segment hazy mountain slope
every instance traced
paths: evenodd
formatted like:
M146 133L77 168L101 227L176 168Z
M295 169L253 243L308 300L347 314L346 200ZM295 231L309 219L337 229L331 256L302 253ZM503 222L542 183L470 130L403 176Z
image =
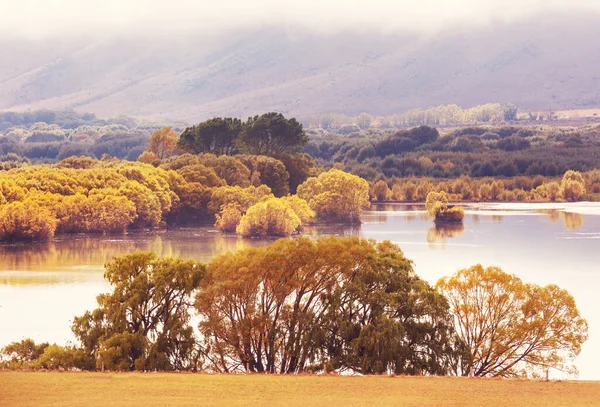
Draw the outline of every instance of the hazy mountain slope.
M194 121L214 115L246 116L272 109L292 114L327 112L387 114L440 104L455 103L466 106L490 102L514 102L523 109L566 108L600 106L600 29L598 16L546 17L531 21L449 31L429 39L406 34L384 35L372 33L346 32L322 36L297 30L265 29L218 38L191 37L175 40L168 38L109 39L93 40L85 38L39 43L5 39L0 44L0 54L8 57L0 61L0 109L72 108L104 115L122 114L161 117Z

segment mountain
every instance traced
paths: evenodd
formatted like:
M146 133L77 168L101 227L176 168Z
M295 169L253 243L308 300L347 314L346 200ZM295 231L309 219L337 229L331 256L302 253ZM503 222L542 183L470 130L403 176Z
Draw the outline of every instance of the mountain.
M565 109L600 106L600 15L543 15L520 21L448 29L435 35L408 33L382 33L363 29L321 34L302 29L266 28L241 31L220 36L195 35L173 36L138 35L128 38L112 36L52 39L36 41L5 37L0 43L0 110L69 109L93 112L101 116L131 115L193 122L217 115L247 116L273 110L292 115L332 113L385 115L443 104L458 104L465 107L491 102L514 103L522 110Z

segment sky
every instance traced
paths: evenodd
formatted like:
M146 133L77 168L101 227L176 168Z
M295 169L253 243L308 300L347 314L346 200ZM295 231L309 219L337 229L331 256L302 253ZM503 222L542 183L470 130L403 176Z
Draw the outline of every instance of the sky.
M242 27L261 25L299 25L324 31L357 27L377 27L384 30L409 29L436 31L448 26L467 22L480 24L526 17L535 13L567 10L592 9L600 12L600 1L596 0L335 0L90 0L1 0L0 31L19 35L46 37L54 35L123 32L128 33L167 32L178 32L184 30L224 31Z

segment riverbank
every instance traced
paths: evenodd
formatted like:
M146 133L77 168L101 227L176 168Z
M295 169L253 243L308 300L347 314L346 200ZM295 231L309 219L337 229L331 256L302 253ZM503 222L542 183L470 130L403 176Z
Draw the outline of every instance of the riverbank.
M269 405L304 406L460 406L500 407L521 405L536 406L597 406L600 382L504 380L448 377L403 377L371 376L365 377L317 376L227 375L140 373L119 374L111 373L44 373L0 372L0 399L3 407L22 406L65 406L179 406L258 406Z

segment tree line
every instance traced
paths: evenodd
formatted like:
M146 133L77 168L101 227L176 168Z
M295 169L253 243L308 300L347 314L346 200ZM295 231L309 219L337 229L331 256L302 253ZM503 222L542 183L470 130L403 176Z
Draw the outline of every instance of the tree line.
M316 240L307 238L281 239L266 248L244 250L219 256L207 264L172 258L159 258L150 252L140 252L116 258L106 265L105 278L111 284L112 292L97 296L97 308L75 318L72 327L78 344L66 346L39 344L26 340L10 344L1 351L3 367L14 369L71 369L133 371L184 371L276 373L291 373L350 370L364 374L459 375L512 377L537 375L549 368L572 371L572 361L587 338L587 326L569 293L553 285L543 287L526 283L496 267L485 269L479 265L458 272L432 286L416 275L411 261L405 258L400 248L387 241L380 242L352 237L327 237Z
M109 119L100 119L90 113L79 113L72 111L57 111L42 110L30 112L0 112L0 160L6 163L17 165L20 161L41 162L55 162L74 155L83 155L99 159L105 154L122 159L135 161L146 147L150 133L161 127L154 123L149 123L126 116L121 116Z
M363 131L342 137L329 134L313 134L304 151L311 155L322 167L342 163L345 169L370 181L375 181L381 178L423 176L438 178L456 178L461 176L482 177L488 176L511 177L520 175L535 176L557 176L571 169L579 171L590 171L596 168L600 158L599 127L590 125L579 128L529 127L508 126L496 127L470 127L453 130L441 135L437 129L425 126L392 132L386 131Z
M217 155L264 155L283 161L291 177L291 193L304 180L290 167L312 165L311 156L318 168L330 168L335 165L342 165L345 170L372 182L408 177L451 178L468 176L472 178L530 176L557 177L571 169L582 172L594 170L600 158L600 132L597 125L588 125L577 128L566 127L499 125L474 126L440 131L433 127L422 125L408 130L364 129L359 127L349 134L341 135L319 129L306 132L297 120L272 112L242 120L236 118L216 117L188 127L177 126L171 130L161 129L126 118L118 118L103 122L92 115L73 116L63 113L45 111L27 118L26 122L18 114L6 113L15 125L10 122L0 138L0 158L4 169L15 168L31 162L55 162L74 155L101 158L105 155L134 161L139 158L144 162L160 165L159 161L175 153L211 153ZM163 133L163 145L157 156L147 149L150 133L156 130ZM41 122L29 123L32 118L46 118L51 124ZM296 159L301 151L309 155L300 160Z
M218 156L206 153L197 155L182 155L167 159L158 167L149 164L112 159L96 160L85 157L71 157L53 165L26 166L0 172L0 240L45 240L53 237L55 233L120 233L131 228L151 228L200 221L216 222L216 228L226 232L236 231L246 236L286 236L297 231L303 224L315 221L356 223L360 221L360 210L369 206L368 183L356 176L333 169L311 177L311 167L298 166L302 174L295 173L296 179L304 180L298 187L298 195L289 195L291 176L281 161L265 156ZM303 161L305 156L298 156L298 160Z
M413 109L401 114L396 114L385 116L374 116L363 112L356 116L349 116L342 114L330 114L302 115L301 122L309 129L315 128L322 129L340 134L348 134L358 131L373 128L385 129L390 128L399 128L423 126L449 127L482 123L494 123L511 122L518 119L518 108L513 104L490 103L465 109L455 104L438 106L425 109Z
M451 180L427 178L393 178L388 181L380 180L370 184L370 200L379 202L390 201L425 202L429 193L433 192L446 194L450 200L456 202L463 201L480 202L501 201L505 202L518 201L550 202L561 201L596 200L600 199L600 171L596 170L585 173L569 170L559 178L548 178L540 176L532 177L523 176L508 178L486 178L476 179L466 176Z

